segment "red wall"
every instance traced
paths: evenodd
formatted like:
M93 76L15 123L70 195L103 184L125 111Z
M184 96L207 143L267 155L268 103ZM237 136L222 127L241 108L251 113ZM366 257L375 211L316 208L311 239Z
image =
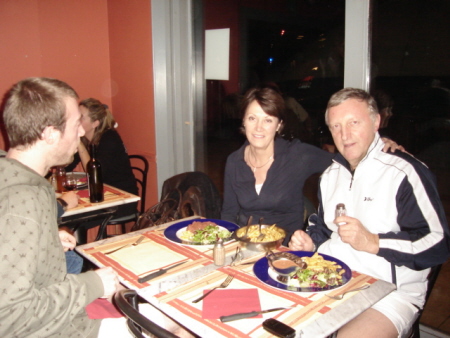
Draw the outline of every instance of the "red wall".
M129 152L142 154L147 157L151 164L147 200L149 205L158 201L157 191L155 155L156 149L154 137L154 100L153 96L150 0L136 0L130 1L110 0L0 0L0 92L3 97L11 85L24 78L34 76L54 77L67 82L77 91L81 99L88 97L95 97L109 105L119 124L119 131ZM6 149L2 134L0 138L0 148Z

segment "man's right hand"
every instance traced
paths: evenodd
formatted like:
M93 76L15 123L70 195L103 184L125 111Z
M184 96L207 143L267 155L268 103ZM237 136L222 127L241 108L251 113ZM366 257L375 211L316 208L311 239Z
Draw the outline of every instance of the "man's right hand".
M79 203L79 196L75 191L71 191L69 192L63 193L60 198L64 200L67 204L67 209L69 209L77 207Z
M314 251L314 244L311 238L307 233L302 230L298 230L296 231L295 231L290 240L289 244L289 248L296 251Z
M94 271L98 274L102 281L104 288L104 294L101 298L106 298L113 295L118 289L119 285L119 281L117 272L112 268L110 267L107 267L99 269Z

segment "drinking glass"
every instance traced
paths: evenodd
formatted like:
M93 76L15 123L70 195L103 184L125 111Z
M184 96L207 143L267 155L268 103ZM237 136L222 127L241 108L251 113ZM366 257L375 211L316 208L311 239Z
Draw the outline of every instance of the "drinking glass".
M67 172L66 177L64 184L64 188L68 191L73 191L77 189L77 178L72 174L68 173Z

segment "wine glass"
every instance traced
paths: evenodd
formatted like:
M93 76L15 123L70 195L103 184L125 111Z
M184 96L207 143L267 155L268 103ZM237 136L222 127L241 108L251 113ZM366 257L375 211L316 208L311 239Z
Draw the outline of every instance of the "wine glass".
M64 183L64 188L68 191L73 191L77 189L77 179L75 176L75 175L67 173L66 176Z

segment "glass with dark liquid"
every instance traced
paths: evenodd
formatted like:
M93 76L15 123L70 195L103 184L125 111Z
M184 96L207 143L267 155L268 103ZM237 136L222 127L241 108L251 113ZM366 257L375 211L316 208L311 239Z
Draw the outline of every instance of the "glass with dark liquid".
M68 191L73 191L77 189L77 180L75 176L71 174L66 174L66 178L64 182L64 188Z

